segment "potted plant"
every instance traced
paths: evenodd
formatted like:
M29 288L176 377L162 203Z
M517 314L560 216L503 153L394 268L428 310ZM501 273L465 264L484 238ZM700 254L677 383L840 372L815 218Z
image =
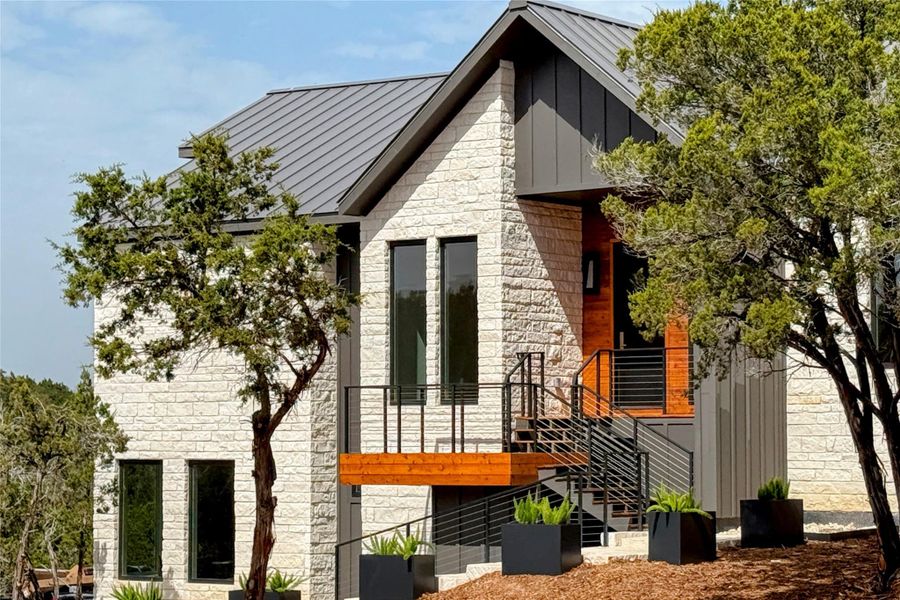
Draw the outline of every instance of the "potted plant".
M267 575L266 582L266 589L264 596L265 600L301 600L301 592L297 588L306 581L307 577L290 574L283 574L279 569L274 569ZM246 587L246 576L241 574L238 579L240 590L232 590L228 592L228 600L243 600Z
M788 499L790 483L778 477L774 477L759 488L757 499L740 500L741 536L741 544L745 547L767 547L792 546L804 543L804 512L802 499Z
M679 493L660 486L651 497L652 503L647 510L649 517L649 561L662 561L678 565L716 560L716 525L714 513L710 514L703 510L691 491Z
M435 575L435 556L431 554L418 554L420 548L430 547L429 543L423 541L418 533L402 536L396 532L392 537L374 536L365 546L366 553L359 556L359 600L412 600L424 594L437 591L437 579Z
M506 524L502 528L502 575L526 574L541 575L559 575L582 563L581 546L581 525L569 523L574 506L567 496L559 506L552 507L546 497L537 502L530 494L521 500L514 500L514 514L515 522Z

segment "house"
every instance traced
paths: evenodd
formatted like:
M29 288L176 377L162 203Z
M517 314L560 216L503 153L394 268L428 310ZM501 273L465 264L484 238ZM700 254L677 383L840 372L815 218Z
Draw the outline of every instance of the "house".
M736 518L739 498L752 496L763 479L796 474L809 501L830 497L821 475L802 466L824 462L835 448L818 446L819 430L804 423L836 402L815 374L801 384L822 389L792 398L782 358L774 368L735 356L730 373L694 380L692 350L684 324L675 319L658 340L642 338L627 311L627 296L644 264L621 244L597 207L610 188L590 166L593 144L609 149L627 139L681 138L677 129L652 121L636 109L637 83L615 66L616 53L632 41L638 29L630 24L539 0L515 0L456 68L447 74L277 90L214 126L229 133L234 152L267 145L277 148L278 183L298 196L312 218L337 225L347 247L334 266L336 279L364 296L350 336L336 340L336 351L273 441L278 466L276 536L271 566L310 577L303 590L310 598L351 597L359 536L396 526L438 536L447 572L496 552L490 539L474 545L465 538L470 521L481 519L488 537L496 526L491 500L524 485L543 485L549 493L578 495L582 511L599 532L640 527L648 491L659 482L695 490L705 506L725 521ZM166 598L222 598L249 564L254 508L248 408L234 396L242 366L226 354L214 354L180 369L172 382L146 382L130 375L96 382L97 393L115 409L119 423L131 439L128 450L98 482L117 476L121 497L112 511L95 517L95 579L101 598L121 579L161 579ZM234 230L252 234L259 221L234 222ZM824 437L837 442L848 438L837 423ZM112 306L97 306L94 319L101 324ZM789 445L788 413L799 426ZM847 484L864 496L859 474ZM804 451L802 459L791 459L789 447ZM184 145L178 155L190 160L191 147Z

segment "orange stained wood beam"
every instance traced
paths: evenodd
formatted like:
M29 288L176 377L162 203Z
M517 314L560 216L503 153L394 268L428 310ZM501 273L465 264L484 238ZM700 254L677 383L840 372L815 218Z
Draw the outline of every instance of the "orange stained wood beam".
M339 482L346 485L446 485L469 486L514 486L527 484L538 480L539 468L586 463L585 455L577 453L388 453L340 454L339 459Z

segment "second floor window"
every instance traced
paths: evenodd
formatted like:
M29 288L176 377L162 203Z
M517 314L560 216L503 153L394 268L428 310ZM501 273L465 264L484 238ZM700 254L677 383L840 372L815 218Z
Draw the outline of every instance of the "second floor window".
M478 382L478 321L477 298L477 244L474 238L444 240L441 244L441 375L444 386L442 401L447 404L455 400L472 403L477 401L477 391L473 384Z
M390 360L391 384L400 388L399 395L392 397L392 401L419 402L425 398L424 390L415 387L426 384L426 280L425 267L426 247L424 241L396 243L391 247L390 318Z

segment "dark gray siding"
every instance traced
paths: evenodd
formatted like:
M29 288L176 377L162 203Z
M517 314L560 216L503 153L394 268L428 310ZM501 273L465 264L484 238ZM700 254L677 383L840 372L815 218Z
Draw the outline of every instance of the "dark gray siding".
M655 130L626 106L567 56L545 41L536 37L528 49L515 62L515 128L517 193L523 195L584 190L604 187L601 177L592 169L590 155L595 143L604 150L612 149L629 136L642 140L656 140Z
M697 492L705 508L717 511L719 518L739 518L739 500L749 498L755 498L759 485L772 476L786 477L787 468L786 449L786 389L785 360L781 356L770 366L755 360L733 360L731 370L724 378L708 377L701 384L697 398L695 438L695 457L698 476Z

